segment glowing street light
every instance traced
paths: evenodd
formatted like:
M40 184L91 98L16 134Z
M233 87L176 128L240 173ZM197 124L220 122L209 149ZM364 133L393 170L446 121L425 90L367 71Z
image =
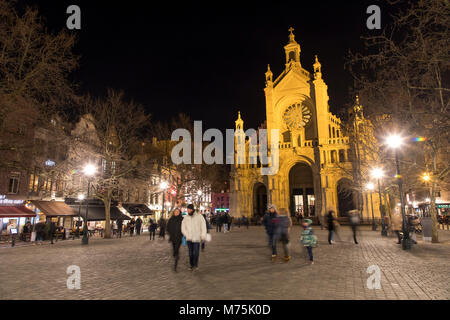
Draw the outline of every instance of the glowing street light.
M371 176L376 179L379 179L383 177L384 175L384 173L382 169L380 168L373 168L371 172Z
M403 139L401 136L394 134L389 136L388 136L386 140L386 145L391 148L396 149L400 147L403 143Z
M201 196L202 195L202 191L200 190L198 190L197 193L198 196Z
M84 194L79 194L77 198L78 198L78 200L82 201L82 200L86 199L85 198Z
M83 168L83 172L86 176L90 177L92 176L97 172L97 168L93 165L92 164L88 164Z
M168 188L168 183L166 181L162 181L160 184L160 188L164 190Z
M431 179L431 177L429 173L424 173L422 177L422 178L425 182L429 182Z

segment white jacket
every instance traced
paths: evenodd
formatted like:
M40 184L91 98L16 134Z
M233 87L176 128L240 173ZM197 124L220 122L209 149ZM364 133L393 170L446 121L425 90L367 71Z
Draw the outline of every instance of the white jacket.
M205 220L202 215L198 213L194 213L192 216L186 215L183 219L181 229L182 233L185 237L187 241L196 242L201 242L201 240L205 240L207 232L206 224Z

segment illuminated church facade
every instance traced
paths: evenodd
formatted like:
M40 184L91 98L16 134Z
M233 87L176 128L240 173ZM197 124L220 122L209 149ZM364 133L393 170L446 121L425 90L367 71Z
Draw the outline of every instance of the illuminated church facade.
M353 158L350 138L343 134L341 127L341 120L330 112L328 90L322 74L321 65L316 55L312 74L303 68L300 61L301 46L296 42L292 27L290 28L289 41L285 48L285 69L275 80L269 66L265 75L266 121L264 126L268 132L268 141L271 141L271 129L279 129L279 171L272 175L261 175L261 164L236 164L232 165L230 187L230 215L237 217L245 216L250 217L263 215L267 209L267 205L271 203L289 210L292 215L314 216L323 217L327 210L333 209L338 216L345 216L348 210L357 209L358 196L349 189L353 179ZM364 202L362 214L363 219L370 220L372 216L372 205L366 196L361 196ZM244 120L239 113L236 123L236 136L245 135ZM374 193L373 206L375 219L380 218L378 197ZM245 150L248 158L249 139L247 139ZM355 108L362 111L357 100Z

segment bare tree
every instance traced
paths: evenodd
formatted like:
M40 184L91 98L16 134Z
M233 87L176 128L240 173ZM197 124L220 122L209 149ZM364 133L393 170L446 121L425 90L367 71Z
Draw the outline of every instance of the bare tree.
M393 17L393 23L389 25L378 35L365 38L368 54L351 54L349 66L355 78L362 102L373 117L388 116L378 125L378 133L380 138L386 135L390 130L401 132L410 141L415 137L424 137L425 141L416 146L409 142L409 149L403 153L403 161L417 164L417 167L432 173L431 191L431 201L433 225L432 242L438 242L435 195L438 188L448 183L449 161L449 130L450 120L448 95L449 91L449 50L450 3L445 0L422 0L409 4L405 10L399 9L398 14ZM417 171L408 177L408 171L405 171L404 180L417 180L420 176ZM392 5L403 5L400 1L391 2Z

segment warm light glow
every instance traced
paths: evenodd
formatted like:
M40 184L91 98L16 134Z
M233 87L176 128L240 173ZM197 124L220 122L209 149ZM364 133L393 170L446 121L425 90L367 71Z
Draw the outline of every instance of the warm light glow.
M379 179L383 177L384 173L382 169L380 168L373 168L371 172L371 176L376 179Z
M421 178L426 182L430 181L431 177L430 177L429 173L424 173L423 177Z
M425 201L428 203L430 203L431 199L430 198L426 198Z
M90 164L88 164L84 167L83 172L84 174L88 176L92 176L96 173L97 169L94 165Z
M369 190L374 190L374 184L370 182L366 184L366 189Z
M78 200L83 200L85 198L84 194L79 194L78 196Z
M201 196L202 195L202 191L200 190L198 190L197 193L197 195Z
M402 142L403 138L398 135L390 135L392 136L388 136L386 140L386 144L391 148L393 148L395 149L401 146L403 141Z
M164 190L168 188L168 183L164 181L160 183L160 188Z

